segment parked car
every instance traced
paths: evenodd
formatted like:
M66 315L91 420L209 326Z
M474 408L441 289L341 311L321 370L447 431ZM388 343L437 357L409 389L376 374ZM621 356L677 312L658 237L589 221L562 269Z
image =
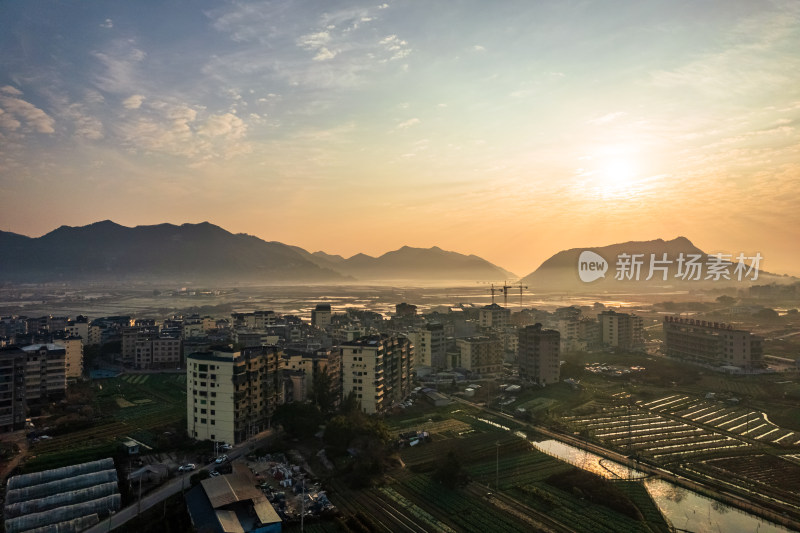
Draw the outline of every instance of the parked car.
M178 468L178 471L181 472L191 471L196 469L196 464L192 463L188 463L188 464L183 465Z
M227 461L228 460L228 456L226 455L220 455L215 461L216 464L221 464Z
M221 472L215 471L217 470L212 470L210 473L210 477L216 477L222 474L219 473Z
M219 449L224 451L228 451L232 449L233 447L233 446L227 443L223 443L219 445Z

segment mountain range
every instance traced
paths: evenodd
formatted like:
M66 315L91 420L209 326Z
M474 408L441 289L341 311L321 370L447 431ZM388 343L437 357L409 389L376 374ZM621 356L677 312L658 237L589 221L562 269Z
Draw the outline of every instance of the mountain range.
M234 282L271 284L296 282L313 283L405 280L410 281L443 280L494 280L517 277L513 274L476 256L441 250L437 247L426 249L406 246L378 257L359 254L347 259L322 252L311 253L301 248L277 242L268 242L246 234L233 234L208 222L181 225L163 224L130 228L107 220L81 227L63 226L37 239L0 230L0 281L13 282L86 281L139 281L169 283L211 283Z
M584 291L650 290L662 288L692 289L751 283L757 274L756 283L784 282L795 279L776 275L756 268L748 274L747 270L742 271L742 281L738 280L735 261L720 261L720 267L730 279L714 274L708 265L714 258L697 247L687 238L682 236L671 240L632 241L600 247L576 248L560 251L542 263L534 272L519 281L533 289L544 289L562 291ZM606 261L607 270L603 276L587 281L581 278L579 261L583 261L583 252L591 252ZM696 270L681 264L681 257L685 261L692 256L700 256ZM642 261L638 272L632 267L635 261ZM746 257L743 264L749 267L754 261ZM652 258L654 268L651 277L650 266ZM586 269L585 273L591 277L591 272ZM620 271L625 275L618 275Z
M475 255L466 255L438 248L416 248L405 246L377 257L360 254L347 258L319 251L311 253L299 247L262 239L246 234L234 234L210 223L125 227L109 220L80 227L63 226L41 237L33 238L0 230L0 282L144 282L164 284L289 283L397 283L508 281L518 279L514 274ZM683 236L670 240L633 241L601 247L575 248L556 253L519 282L534 291L652 290L665 287L700 288L715 282L717 286L734 281L704 279L688 281L676 275L679 256L699 255L707 262L707 255ZM621 254L640 254L644 261L638 279L614 279ZM579 263L586 251L606 262L605 275L589 282L580 278ZM651 254L657 258L668 257L670 271L666 281L658 272L647 282ZM757 282L784 281L788 279L761 271ZM728 263L727 267L732 273L734 265Z

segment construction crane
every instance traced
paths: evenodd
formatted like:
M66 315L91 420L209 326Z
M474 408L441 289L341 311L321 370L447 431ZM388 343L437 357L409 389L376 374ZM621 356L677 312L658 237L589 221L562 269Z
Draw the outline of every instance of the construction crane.
M522 307L522 301L523 289L527 289L528 287L522 285L520 281L515 285L508 285L504 280L503 286L496 289L503 292L504 298L504 307L508 307L508 296L509 290L513 288L518 287L520 292L520 307Z

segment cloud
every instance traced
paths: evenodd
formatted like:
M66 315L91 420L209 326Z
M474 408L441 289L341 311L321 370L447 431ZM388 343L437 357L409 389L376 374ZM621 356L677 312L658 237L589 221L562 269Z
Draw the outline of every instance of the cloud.
M127 98L122 102L123 106L127 109L138 109L141 107L142 103L145 99L145 96L136 94L138 95L133 95Z
M474 45L472 48L473 51L480 52L485 52L486 50L486 48L484 46L480 45Z
M4 111L0 119L0 126L10 131L20 130L40 133L51 134L55 132L55 120L42 110L30 103L18 97L22 95L21 91L9 86L5 86L0 91L0 110Z
M11 86L6 86L0 88L0 92L2 92L12 96L21 96L23 93L19 90Z
M102 122L94 116L89 115L83 105L76 103L69 106L66 111L65 115L72 123L74 128L74 132L77 137L89 140L98 140L104 138L104 128Z
M317 55L312 59L315 61L322 61L334 58L337 54L337 52L333 52L329 50L329 49L325 47L321 47L318 51Z
M390 60L395 60L405 58L410 54L411 50L408 46L408 43L404 40L400 39L397 35L390 35L379 41L379 44L383 46L386 51L390 52L391 55Z
M222 115L212 115L207 119L205 124L198 128L198 134L205 136L212 137L226 136L230 139L238 139L244 136L247 128L244 122L237 116L231 113L227 113Z
M113 22L111 19L107 19L102 23L101 22L100 27L107 28L113 28Z
M117 132L127 147L134 152L161 153L187 158L200 162L221 158L227 158L250 151L250 145L243 141L247 131L247 124L239 117L232 113L210 114L203 107L171 102L147 100L141 107L137 114L117 125Z
M147 57L145 52L134 47L127 42L116 44L116 50L109 52L96 52L92 54L100 63L102 67L102 72L95 76L95 85L102 90L119 94L128 92L139 85L140 76L138 72L139 64Z
M393 61L408 56L412 50L407 42L394 34L376 40L376 33L383 20L379 6L335 8L317 15L303 9L286 7L289 3L278 3L259 4L258 10L251 4L232 3L207 13L214 27L240 44L235 51L213 57L203 68L203 72L227 83L259 76L317 93L325 92L324 99L331 99L330 89L349 88L374 82L374 73ZM280 53L264 52L280 49Z
M405 121L398 124L397 127L399 129L405 129L411 127L420 123L420 120L417 118L412 118L410 119Z

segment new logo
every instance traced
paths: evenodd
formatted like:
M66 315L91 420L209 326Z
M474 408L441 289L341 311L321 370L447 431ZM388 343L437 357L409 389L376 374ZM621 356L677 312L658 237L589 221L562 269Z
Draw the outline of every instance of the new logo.
M582 251L579 257L578 266L578 271L580 279L584 282L591 282L604 277L608 269L608 263L603 257L596 253L591 251Z

